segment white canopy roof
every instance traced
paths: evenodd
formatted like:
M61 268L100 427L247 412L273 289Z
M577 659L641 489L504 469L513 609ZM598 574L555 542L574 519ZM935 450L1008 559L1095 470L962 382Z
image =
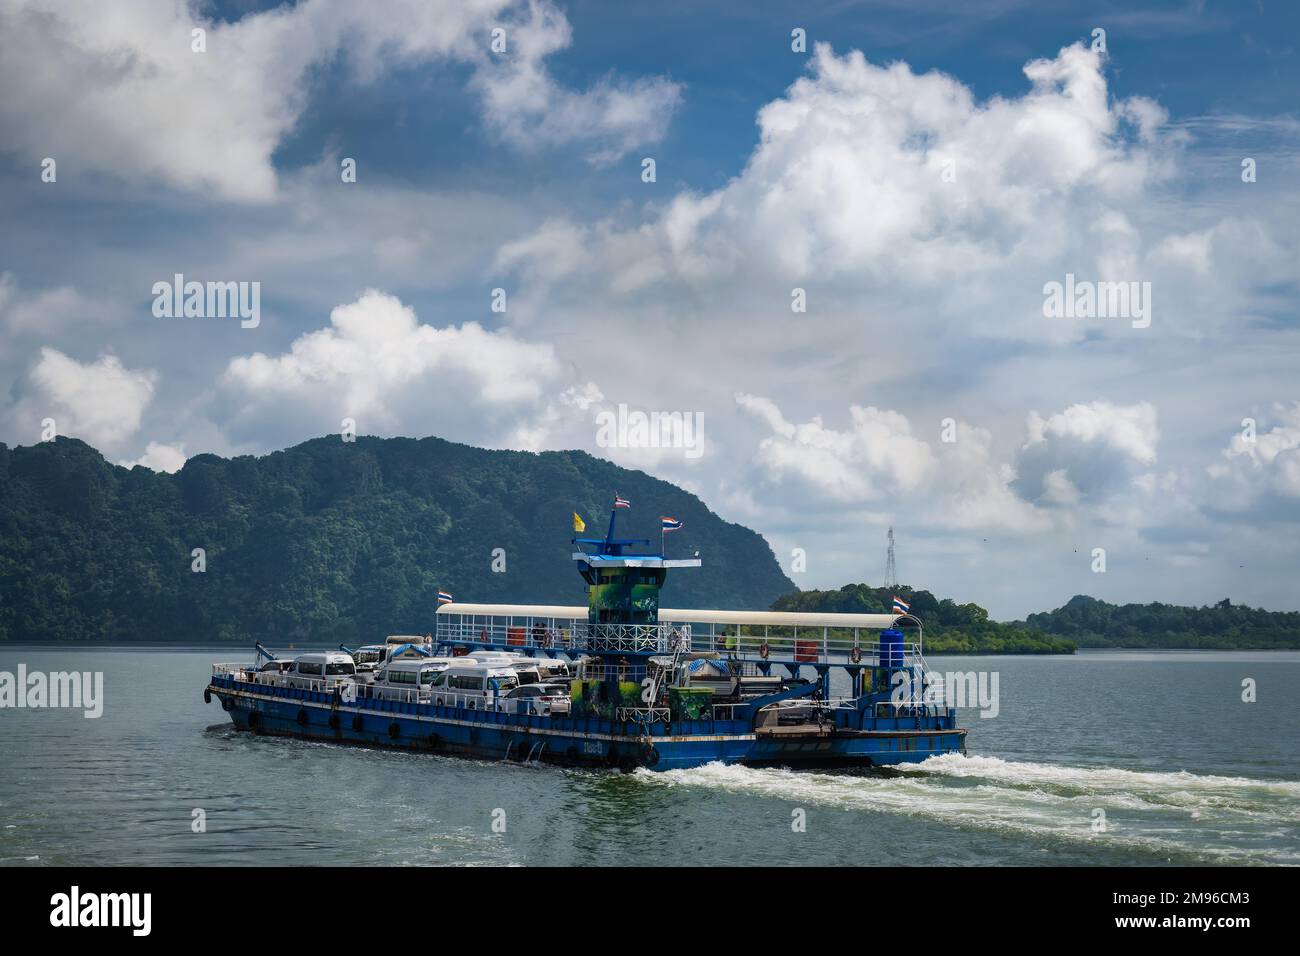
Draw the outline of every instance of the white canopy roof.
M725 625L821 627L883 629L892 626L907 615L713 610L676 609L660 608L659 620L664 623L716 624ZM465 604L458 602L440 605L437 614L448 614L548 618L586 621L588 611L586 606Z
M747 611L675 609L659 609L659 621L670 623L708 623L730 625L751 625L885 629L904 616L891 614Z
M440 605L437 610L437 614L449 614L526 617L568 619L586 619L589 609L585 606L526 605L515 605L475 604L456 602Z

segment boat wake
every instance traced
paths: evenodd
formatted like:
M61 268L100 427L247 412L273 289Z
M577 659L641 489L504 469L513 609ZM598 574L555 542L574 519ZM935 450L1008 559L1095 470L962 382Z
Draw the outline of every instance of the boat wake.
M1096 846L1133 854L1136 861L1300 865L1297 825L1300 821L1300 782L1203 775L1184 772L1148 772L1105 767L1080 767L1004 760L996 757L947 754L882 773L806 772L715 764L688 770L638 772L640 779L654 785L704 788L867 812L899 814L962 828L999 831L1009 836Z

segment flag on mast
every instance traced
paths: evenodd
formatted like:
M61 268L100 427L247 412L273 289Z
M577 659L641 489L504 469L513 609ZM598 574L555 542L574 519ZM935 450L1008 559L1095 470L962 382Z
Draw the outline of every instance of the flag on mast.
M437 604L440 605L454 603L454 599L450 593L443 591L439 591L437 595Z
M621 498L616 492L613 508L630 508L632 504L628 500Z
M673 518L665 516L661 516L661 531L665 533L680 530L683 526L683 522Z
M585 531L586 524L576 511L573 514L573 528L574 532L579 533Z
M897 596L893 596L893 613L900 614L907 614L910 610L910 605L905 602Z

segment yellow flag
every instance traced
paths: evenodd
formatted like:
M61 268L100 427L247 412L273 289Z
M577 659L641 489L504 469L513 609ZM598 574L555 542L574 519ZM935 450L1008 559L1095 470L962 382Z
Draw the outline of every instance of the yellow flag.
M581 532L585 531L585 523L575 511L573 517L573 528L575 532Z

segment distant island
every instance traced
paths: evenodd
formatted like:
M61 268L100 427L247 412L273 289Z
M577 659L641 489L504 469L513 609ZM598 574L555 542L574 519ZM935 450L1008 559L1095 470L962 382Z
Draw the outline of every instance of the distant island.
M895 595L903 598L923 623L926 653L979 654L1072 654L1078 646L1144 649L1300 649L1300 612L1273 612L1221 600L1212 606L1188 607L1158 603L1117 605L1079 594L1057 610L1029 615L1025 621L997 622L989 619L987 610L973 603L958 604L950 599L937 599L928 591L905 586L891 589L853 583L836 590L797 591L781 597L772 605L773 610L863 613L888 613Z
M1062 607L1052 611L1029 615L1024 625L1035 631L1068 639L1083 647L1216 649L1300 649L1300 612L1275 612L1234 603L1225 598L1212 605L1191 607L1159 603L1114 605L1088 596L1076 595Z
M1069 654L1076 650L1076 642L1029 628L1024 622L1001 623L990 620L986 609L972 603L958 604L950 599L937 599L931 592L906 586L895 588L874 588L866 584L849 584L837 590L815 590L799 591L783 596L772 605L772 610L854 613L886 613L891 611L893 596L902 597L910 606L911 612L922 620L924 649L927 654Z

